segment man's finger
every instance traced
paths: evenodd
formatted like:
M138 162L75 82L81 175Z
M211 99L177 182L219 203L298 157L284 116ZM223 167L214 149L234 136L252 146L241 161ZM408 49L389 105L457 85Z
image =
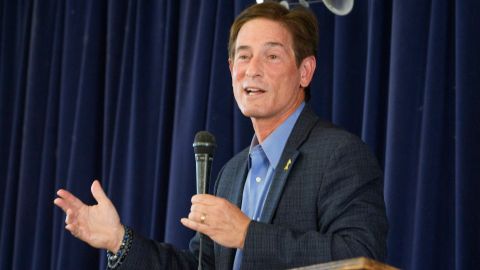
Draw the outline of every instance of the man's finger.
M206 205L200 204L192 204L191 208L190 209L191 212L205 212L209 209L210 209L212 208Z
M68 205L67 203L64 199L60 198L56 198L54 201L54 204L59 207L66 213L67 209L68 209Z
M73 211L70 209L69 208L66 212L66 216L65 223L67 224L71 224L73 219Z
M198 223L194 221L187 218L182 218L181 221L182 224L186 227L192 230L208 235L207 230L208 230L208 226L204 224Z
M73 224L67 224L65 227L65 229L69 231L73 236L78 237L78 235L77 230Z
M91 191L93 196L98 203L104 202L104 201L108 200L108 198L100 184L101 183L97 180L96 180L92 183L91 187Z
M190 212L188 216L188 219L196 222L199 223L207 225L207 215L205 213L195 212Z
M57 195L61 198L69 205L73 208L78 208L85 204L79 199L75 196L66 190L62 189L61 189L57 191Z
M191 199L191 202L195 204L203 204L208 206L215 205L217 204L219 200L223 200L222 199L212 195L206 194L196 194L198 195L194 195Z

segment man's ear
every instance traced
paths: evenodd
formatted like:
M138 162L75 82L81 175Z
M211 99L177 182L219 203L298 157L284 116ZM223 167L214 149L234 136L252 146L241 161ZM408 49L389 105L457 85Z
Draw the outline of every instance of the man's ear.
M301 87L305 88L309 85L313 77L314 72L316 67L316 58L313 56L309 56L305 58L304 58L301 63L299 68L300 70L300 76L301 74L300 83Z

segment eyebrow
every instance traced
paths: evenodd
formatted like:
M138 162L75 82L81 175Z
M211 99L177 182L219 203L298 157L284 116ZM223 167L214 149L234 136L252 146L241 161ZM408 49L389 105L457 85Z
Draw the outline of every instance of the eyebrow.
M277 42L268 42L263 45L265 47L271 48L272 47L280 47L286 50L286 46L281 43ZM235 52L238 52L244 50L248 50L252 47L251 46L245 45L239 45L241 46L237 47Z
M287 48L284 45L284 44L277 42L267 42L265 45L265 47L278 47Z

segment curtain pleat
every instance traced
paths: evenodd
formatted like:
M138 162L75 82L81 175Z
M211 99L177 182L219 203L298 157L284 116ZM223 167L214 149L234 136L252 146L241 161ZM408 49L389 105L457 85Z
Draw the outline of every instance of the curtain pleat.
M478 49L480 45L480 32L478 15L480 11L480 3L476 1L455 1L455 40L455 116L455 191L455 268L460 269L473 269L479 266L480 260L479 256L480 252L480 232L479 228L480 218L480 213L475 207L480 189L480 167L478 166L480 158L480 145L477 140L480 136L480 64L480 53Z
M382 163L385 159L386 116L387 114L389 73L388 71L389 63L390 47L391 3L388 1L370 1L368 8L368 29L367 34L365 78L362 119L362 138L372 149Z
M415 213L417 202L417 189L419 162L419 152L421 119L423 107L424 83L425 79L426 43L428 35L428 24L430 13L430 5L426 0L415 3L411 1L395 1L392 10L389 86L385 157L385 197L387 208L396 210L387 212L390 226L388 247L388 257L395 264L410 269L410 264L413 255L411 249L414 240ZM404 18L408 13L408 20Z

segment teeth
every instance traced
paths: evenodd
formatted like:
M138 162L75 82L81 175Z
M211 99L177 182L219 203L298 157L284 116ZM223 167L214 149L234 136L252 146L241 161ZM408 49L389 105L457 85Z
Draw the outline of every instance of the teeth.
M247 95L254 95L258 93L263 93L264 91L262 89L249 87L245 87L244 89L247 93Z

